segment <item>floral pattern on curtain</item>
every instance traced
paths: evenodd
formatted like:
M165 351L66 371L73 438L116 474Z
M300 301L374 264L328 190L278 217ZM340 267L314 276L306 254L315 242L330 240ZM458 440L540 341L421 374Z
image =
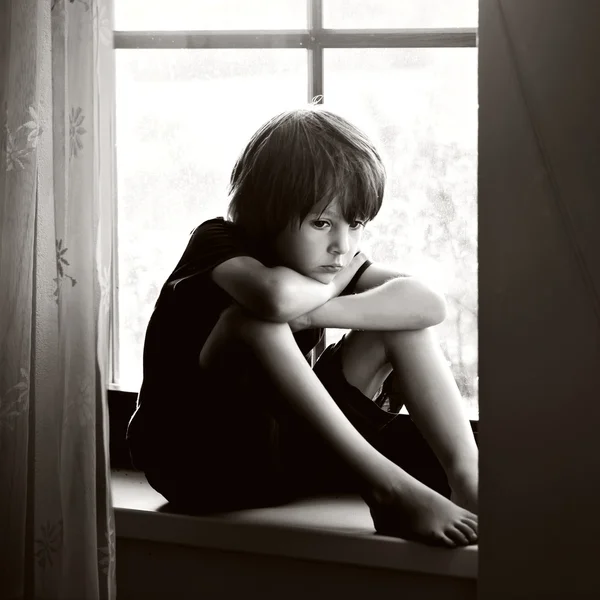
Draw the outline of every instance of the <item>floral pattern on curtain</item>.
M0 598L63 599L115 599L115 532L110 485L107 384L114 178L114 56L112 40L112 0L0 0Z

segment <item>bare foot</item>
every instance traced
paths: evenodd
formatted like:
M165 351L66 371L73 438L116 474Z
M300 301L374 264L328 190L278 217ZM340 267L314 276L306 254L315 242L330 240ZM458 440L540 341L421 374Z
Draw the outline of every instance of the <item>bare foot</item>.
M403 478L401 489L395 490L384 499L368 501L375 528L378 533L400 537L438 546L455 547L477 543L478 519L476 514L459 506L411 477Z

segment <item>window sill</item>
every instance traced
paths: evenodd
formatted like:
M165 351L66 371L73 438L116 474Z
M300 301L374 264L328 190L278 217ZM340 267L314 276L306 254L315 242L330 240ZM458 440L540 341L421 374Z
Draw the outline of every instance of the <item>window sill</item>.
M400 539L375 534L368 509L360 497L350 495L307 498L283 506L246 510L206 516L192 516L169 512L165 499L149 486L142 472L114 469L112 473L112 489L116 523L117 538L140 540L230 551L279 556L323 562L372 567L473 580L477 578L478 547L474 546L452 550L430 547Z

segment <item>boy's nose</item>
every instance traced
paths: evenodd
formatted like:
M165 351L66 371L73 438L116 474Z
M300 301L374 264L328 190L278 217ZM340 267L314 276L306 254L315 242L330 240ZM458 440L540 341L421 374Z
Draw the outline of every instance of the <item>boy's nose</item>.
M331 244L331 249L334 253L339 254L346 254L350 249L350 243L349 236L347 232L339 232L334 238Z

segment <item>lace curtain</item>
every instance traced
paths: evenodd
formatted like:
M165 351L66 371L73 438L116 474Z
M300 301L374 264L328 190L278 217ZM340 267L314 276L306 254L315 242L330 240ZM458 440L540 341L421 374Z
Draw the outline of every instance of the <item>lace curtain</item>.
M107 400L106 396L113 204L114 88L114 57L112 41L112 0L0 0L0 315L0 598L115 598L115 534L110 485Z

